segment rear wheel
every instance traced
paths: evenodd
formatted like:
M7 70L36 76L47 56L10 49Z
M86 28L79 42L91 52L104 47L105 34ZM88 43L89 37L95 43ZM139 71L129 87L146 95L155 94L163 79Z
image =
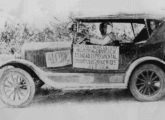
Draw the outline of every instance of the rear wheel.
M162 69L161 70L158 66L151 64L145 64L139 67L133 72L130 83L130 90L133 95L137 100L142 101L154 101L158 100L164 95L165 91L165 85L164 87L165 79L165 74Z
M0 97L3 102L8 105L14 107L23 107L29 104L32 100L34 96L35 92L35 84L31 76L25 71L19 68L11 68L4 71L0 81Z

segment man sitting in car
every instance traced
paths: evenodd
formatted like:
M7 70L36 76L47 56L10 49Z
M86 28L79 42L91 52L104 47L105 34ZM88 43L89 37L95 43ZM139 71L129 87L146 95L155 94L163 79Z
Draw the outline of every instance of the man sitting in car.
M112 43L115 39L116 41L116 38L113 32L112 32L112 25L109 24L105 22L104 22L100 24L99 29L102 36L103 37L96 37L98 38L91 37L90 40L89 40L91 44L95 44L104 45ZM111 29L110 27L111 30L108 34L107 31L108 26L111 27Z
M147 23L149 27L148 28L149 28L149 34L148 32L147 27L145 25L143 28L137 36L135 37L134 42L137 43L142 42L140 41L145 42L143 41L147 42L146 41L149 37L149 35L150 34L151 35L154 30L158 27L160 23L159 22L154 20L149 20L151 21L147 21L149 22Z
M150 34L159 26L160 22L155 20L151 20L149 23L149 30Z

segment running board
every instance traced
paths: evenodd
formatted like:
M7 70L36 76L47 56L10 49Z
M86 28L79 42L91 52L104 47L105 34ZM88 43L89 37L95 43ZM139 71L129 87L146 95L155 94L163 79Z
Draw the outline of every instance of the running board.
M127 86L124 82L124 73L108 74L89 73L88 73L55 73L51 74L47 74L47 81L50 81L48 85L59 89L68 89L66 90L73 89L105 89L116 88L123 89L127 88Z

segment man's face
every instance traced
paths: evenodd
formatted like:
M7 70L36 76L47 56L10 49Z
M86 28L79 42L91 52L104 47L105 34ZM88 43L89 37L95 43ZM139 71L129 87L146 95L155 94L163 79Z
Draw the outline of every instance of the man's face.
M152 21L151 20L150 25L151 30L154 30L156 27L156 25L154 21Z
M113 30L113 29L112 25L108 25L107 28L107 33L111 33Z

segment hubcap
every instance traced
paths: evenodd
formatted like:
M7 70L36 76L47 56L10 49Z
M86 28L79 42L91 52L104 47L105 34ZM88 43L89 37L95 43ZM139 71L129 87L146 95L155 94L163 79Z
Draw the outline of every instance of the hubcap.
M161 85L160 82L161 82L159 77L154 71L150 70L147 70L143 71L137 76L136 85L137 88L140 93L144 95L151 96L155 94L159 91L161 86L159 85Z

